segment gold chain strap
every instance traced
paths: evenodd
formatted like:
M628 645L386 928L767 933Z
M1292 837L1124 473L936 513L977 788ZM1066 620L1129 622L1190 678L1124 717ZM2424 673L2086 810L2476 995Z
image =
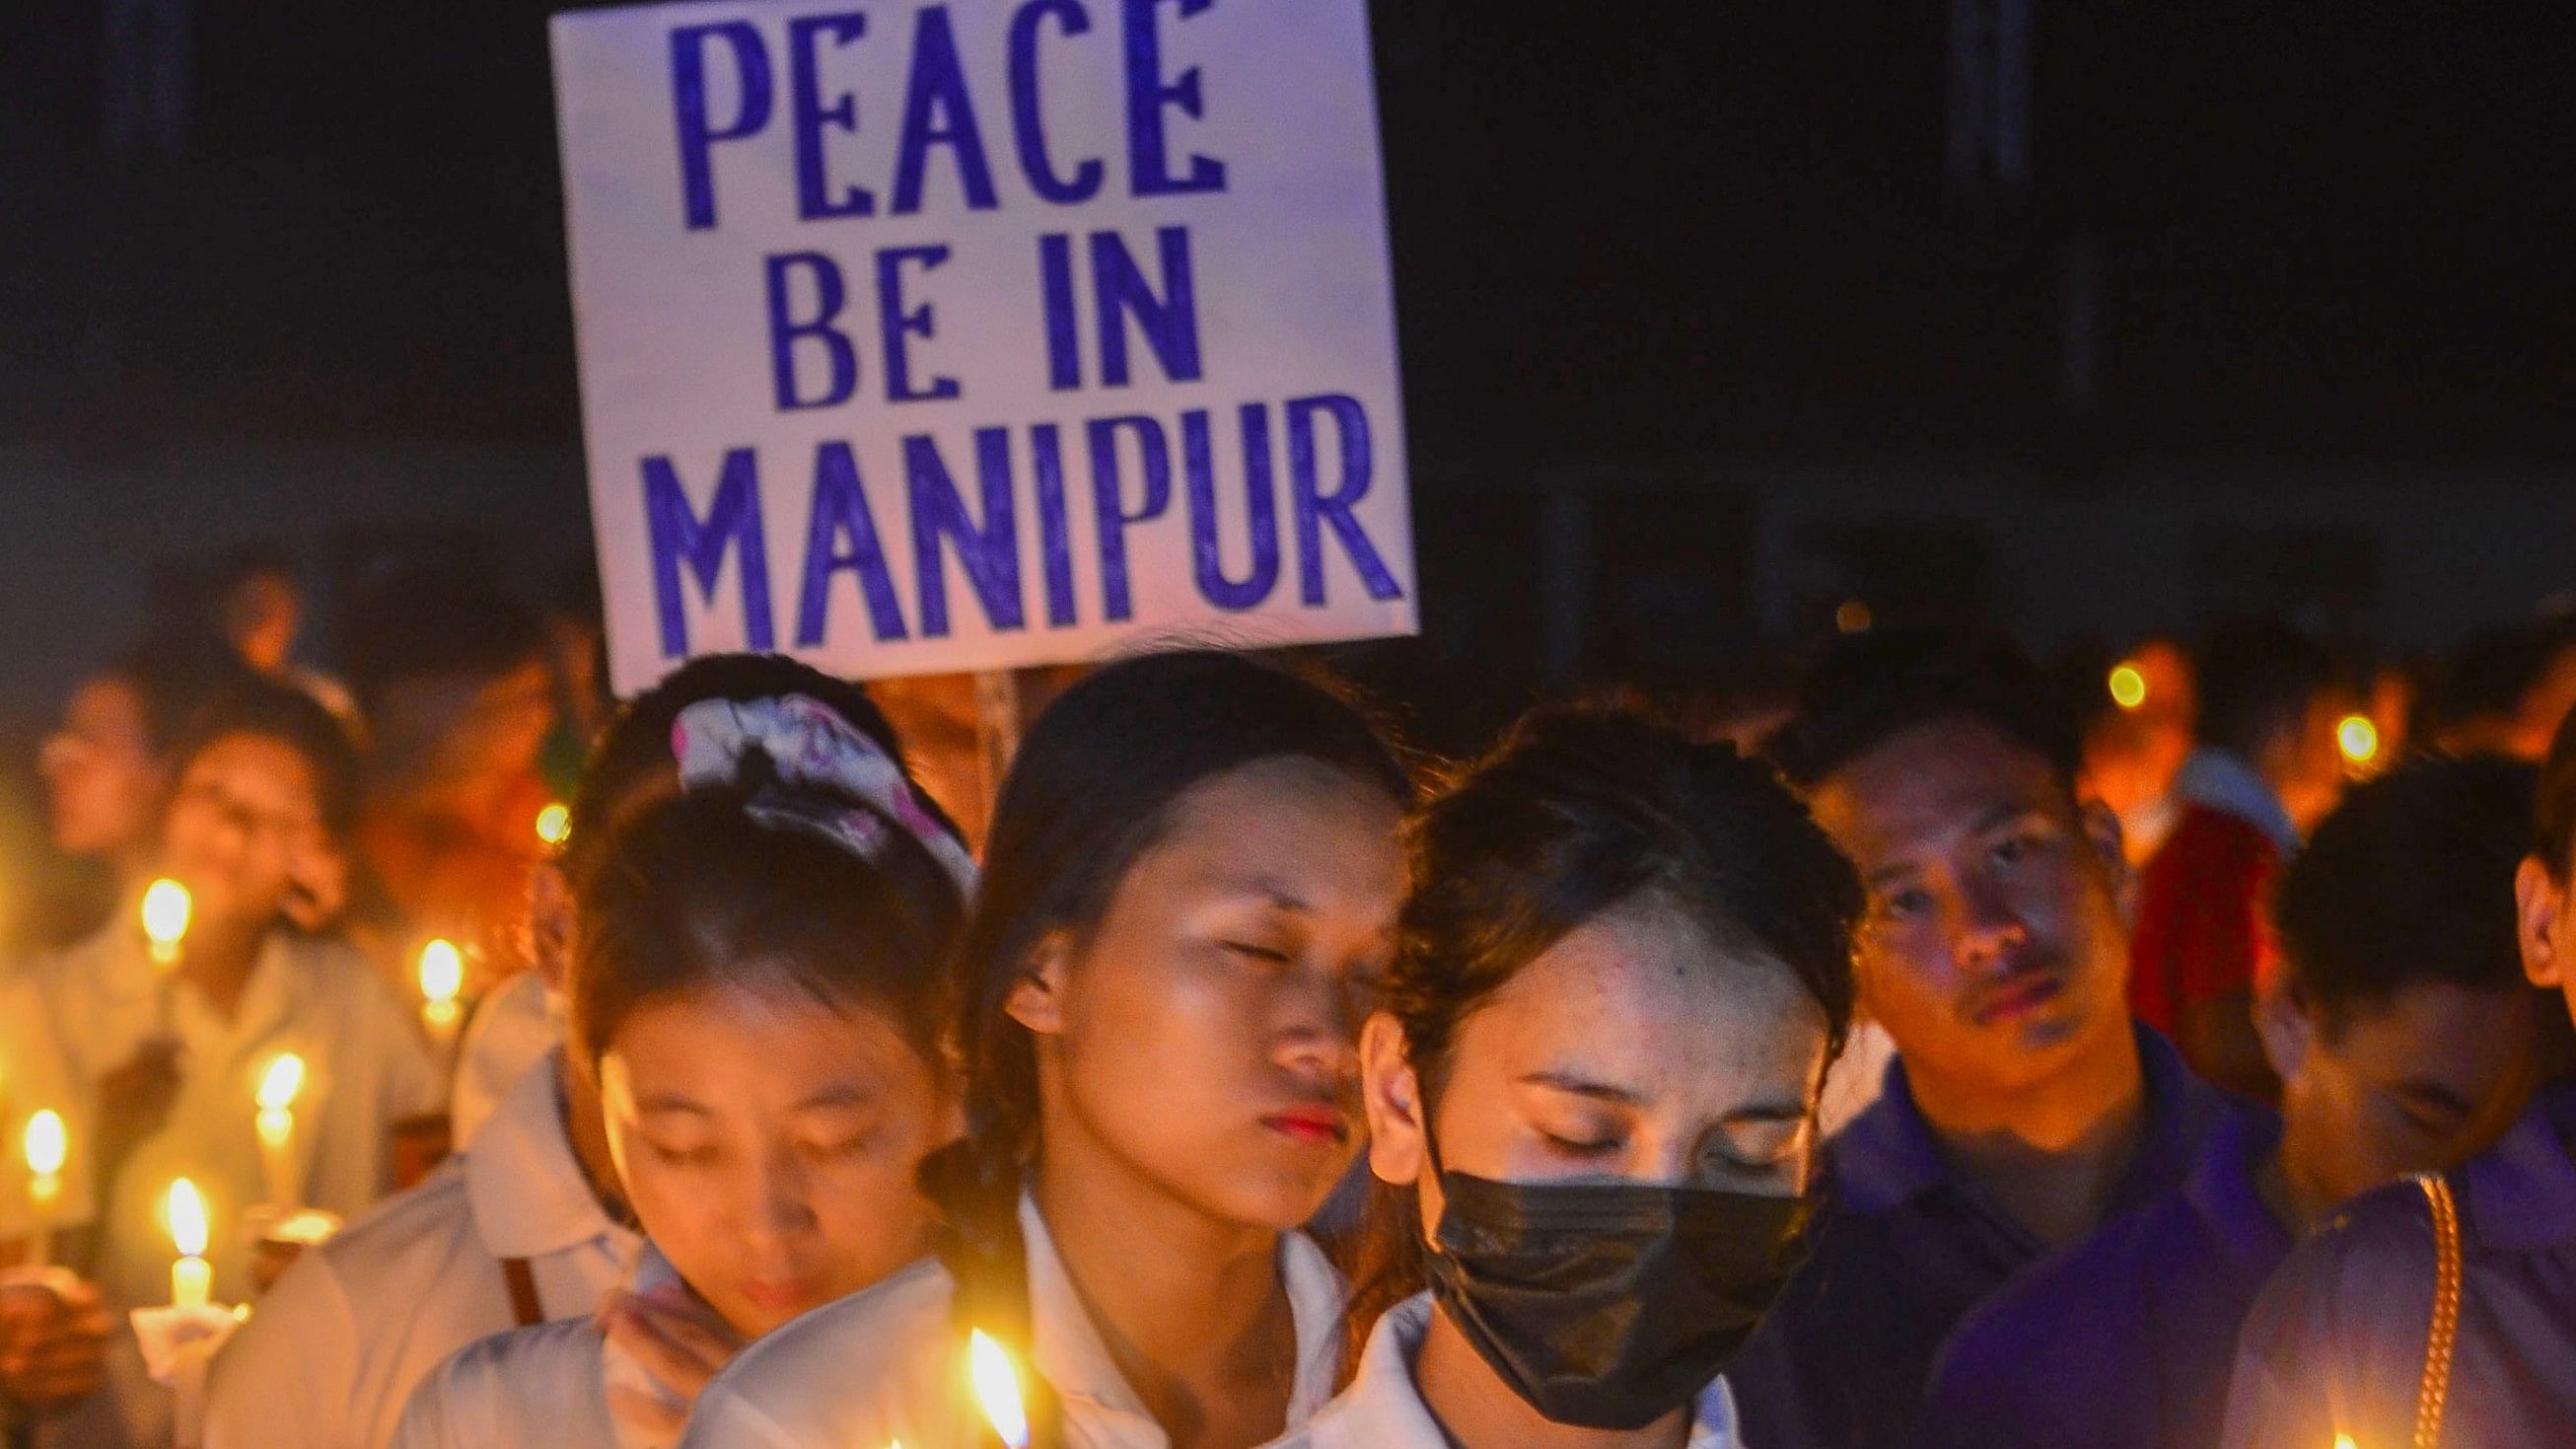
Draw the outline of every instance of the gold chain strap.
M2438 1449L2445 1413L2454 1356L2462 1285L2462 1252L2455 1197L2445 1179L2439 1174L2424 1174L2414 1178L2429 1203L2437 1249L2437 1274L2418 1407L2413 1449Z

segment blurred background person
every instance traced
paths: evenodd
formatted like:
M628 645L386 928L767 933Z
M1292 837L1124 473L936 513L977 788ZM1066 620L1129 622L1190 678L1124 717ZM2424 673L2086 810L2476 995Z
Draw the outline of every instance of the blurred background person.
M2427 704L2432 738L2437 747L2455 753L2490 751L2537 763L2543 757L2558 727L2576 704L2576 616L2560 616L2486 630L2468 640L2449 660Z
M2122 824L2124 854L2133 866L2144 866L2172 831L2182 809L2174 794L2176 781L2193 748L2199 706L2192 661L2181 645L2169 639L2150 637L2111 665L2104 679L2088 668L2070 684L2077 698L2090 702L2084 737L2084 786L2114 812Z
M463 947L471 975L467 994L480 995L525 965L521 939L529 868L542 856L538 817L555 798L537 768L555 718L555 679L548 669L546 638L538 619L488 572L465 566L419 565L393 573L364 592L346 627L351 678L374 737L357 840L359 854L393 907L388 954L396 980L407 980L408 960L420 940L441 936Z
M2140 878L2129 1001L2138 1020L2170 1036L2194 1071L2221 1087L2269 1101L2279 1089L2255 1032L2250 1010L2264 944L2258 911L2262 892L2345 788L2345 763L2336 727L2358 702L2331 650L2283 626L2259 622L2229 625L2211 633L2199 653L2199 743L2175 781L2183 814Z

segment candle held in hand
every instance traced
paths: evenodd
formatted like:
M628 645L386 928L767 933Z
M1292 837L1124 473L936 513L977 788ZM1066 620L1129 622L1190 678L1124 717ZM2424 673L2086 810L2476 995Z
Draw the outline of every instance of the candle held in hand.
M258 1110L255 1123L262 1154L267 1204L282 1211L296 1206L292 1105L304 1082L306 1071L304 1060L292 1052L277 1056L266 1072L256 1094Z
M25 1128L23 1148L30 1175L29 1202L31 1227L28 1267L46 1267L50 1261L51 1229L61 1193L61 1174L67 1155L67 1133L61 1116L49 1108L33 1114Z
M969 1344L969 1371L981 1409L997 1436L1011 1449L1029 1449L1029 1423L1018 1384L1018 1374L1007 1351L991 1336L979 1329L971 1332Z
M191 1180L180 1177L169 1189L166 1209L170 1234L179 1255L172 1269L173 1307L202 1308L210 1302L211 1268L203 1256L210 1236L203 1198Z

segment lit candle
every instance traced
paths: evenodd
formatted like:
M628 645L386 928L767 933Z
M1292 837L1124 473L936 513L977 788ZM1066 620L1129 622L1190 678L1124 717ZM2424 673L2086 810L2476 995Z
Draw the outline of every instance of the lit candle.
M303 1060L291 1052L274 1059L258 1088L256 1126L261 1147L268 1206L284 1211L296 1206L296 1183L292 1148L293 1128L292 1104L304 1081L306 1070Z
M424 1000L423 1021L432 1039L443 1049L452 1046L462 1014L458 1001L463 986L464 970L460 951L451 941L434 938L424 946L420 957L418 979Z
M153 962L166 968L176 965L192 911L191 897L186 888L174 880L164 878L153 881L141 899L141 923L150 943Z
M569 836L570 827L569 808L561 802L552 802L543 807L536 816L535 832L540 843L550 849L560 847Z
M203 1308L210 1302L211 1267L203 1257L209 1238L205 1204L196 1186L184 1176L173 1183L167 1195L166 1212L170 1234L179 1255L172 1269L173 1306L181 1309Z
M1029 1449L1029 1425L1018 1383L1018 1376L1007 1351L994 1339L979 1328L971 1333L969 1343L970 1374L982 1411L996 1434L1009 1449Z
M23 1150L31 1175L29 1199L31 1229L28 1267L45 1268L50 1259L51 1229L61 1192L60 1176L67 1154L67 1134L60 1114L48 1108L32 1115L24 1132Z
M2334 1449L2358 1449L2351 1435L2338 1433L2335 1440Z
M152 881L142 898L140 914L153 962L159 969L158 1016L161 1035L170 1035L174 1027L173 993L175 977L192 912L192 900L186 888L176 881L165 878Z
M169 1189L167 1208L171 1237L179 1255L172 1268L173 1307L182 1310L202 1309L210 1304L211 1268L203 1256L209 1236L204 1203L193 1183L181 1177ZM207 1363L202 1354L183 1355L173 1374L175 1449L196 1449L202 1442Z

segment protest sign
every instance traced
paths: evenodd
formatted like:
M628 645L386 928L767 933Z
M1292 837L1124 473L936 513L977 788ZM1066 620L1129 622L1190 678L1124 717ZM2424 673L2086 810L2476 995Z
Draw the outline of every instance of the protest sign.
M1264 645L1412 632L1416 599L1384 207L1364 0L845 0L841 2L655 5L557 15L553 44L590 487L617 690L632 694L695 653L775 648L854 677L991 669L1096 657L1139 632L1181 631Z

